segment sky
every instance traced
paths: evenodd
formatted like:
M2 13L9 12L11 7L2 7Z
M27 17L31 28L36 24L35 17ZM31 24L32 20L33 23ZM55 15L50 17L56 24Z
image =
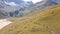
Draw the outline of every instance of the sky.
M24 0L25 2L28 1L33 1L31 2L36 3L41 1L43 0Z

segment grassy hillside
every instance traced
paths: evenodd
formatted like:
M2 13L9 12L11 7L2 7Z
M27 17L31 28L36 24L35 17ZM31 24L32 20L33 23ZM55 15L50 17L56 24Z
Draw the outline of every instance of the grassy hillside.
M25 17L19 18L11 18L7 20L9 20L13 22L14 23L12 23L9 25L0 30L0 34L60 34L60 5L56 5L56 6L49 7L43 10L39 11L38 12Z

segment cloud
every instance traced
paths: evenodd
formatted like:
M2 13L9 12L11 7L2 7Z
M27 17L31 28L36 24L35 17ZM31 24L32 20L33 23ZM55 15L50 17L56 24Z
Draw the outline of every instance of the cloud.
M44 0L24 0L25 2L30 1L34 2L32 3L36 3Z
M4 1L5 4L12 6L17 6L19 5L14 2L8 2Z

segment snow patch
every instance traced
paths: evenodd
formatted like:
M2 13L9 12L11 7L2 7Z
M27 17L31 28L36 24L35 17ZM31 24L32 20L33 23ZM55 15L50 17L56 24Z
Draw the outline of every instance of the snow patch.
M17 6L19 5L14 2L8 2L4 1L5 4L12 6Z
M0 19L0 29L1 29L6 26L10 24L11 23L13 22L6 20L8 19Z

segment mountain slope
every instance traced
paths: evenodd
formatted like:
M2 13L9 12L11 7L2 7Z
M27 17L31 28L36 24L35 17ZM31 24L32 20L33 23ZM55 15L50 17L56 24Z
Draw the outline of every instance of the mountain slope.
M18 1L14 0L0 0L0 13L2 10L2 14L5 14L4 16L11 17L20 17L27 16L27 15L35 12L45 8L49 6L56 5L59 3L55 2L57 0L52 1L54 0L44 0L35 4L34 6L32 1L25 2L21 0L16 0ZM17 15L16 13L17 11ZM21 3L20 4L20 2L21 2ZM12 4L11 5L11 3L12 3ZM30 7L29 8L29 6L30 6ZM27 7L28 7L28 8L27 9ZM6 14L6 13L7 13L8 14Z
M0 30L0 34L60 34L60 28L59 30L60 26L60 5L54 5L56 6L49 7L36 13L30 15L25 17L19 18L10 18L9 20L13 22L14 23L12 23L9 25Z
M45 8L49 6L52 6L52 5L57 5L57 4L60 4L59 2L60 2L59 0L44 0L35 4L34 6L32 1L25 2L23 0L17 0L17 1L16 0L0 0L0 13L2 11L2 14L5 14L4 16L7 16L7 17L23 17L23 16L27 16L28 14L30 14ZM15 12L17 12L17 14ZM32 5L33 5L33 6ZM30 7L29 7L30 6ZM28 7L28 8L27 7ZM26 8L27 8L27 9ZM26 10L25 9L26 9ZM7 14L6 14L7 13Z
M40 2L39 2L32 6L27 8L26 10L20 12L19 15L19 17L22 13L22 16L26 16L27 15L38 11L50 6L51 6L59 4L51 0L44 0Z
M35 12L45 8L49 6L55 5L59 4L51 0L45 0L44 2L44 0L40 2L39 2L34 5L32 1L26 2L25 2L18 4L20 6L16 6L10 7L9 3L10 3L12 2L8 2L9 0L7 2L7 0L5 2L5 4L3 6L6 8L1 8L5 10L3 11L9 13L5 16L12 17L20 17L27 16L27 15ZM10 0L11 1L13 2L14 1L16 0ZM7 5L8 6L4 6L6 3ZM20 1L22 0L17 0ZM17 11L17 15L16 13ZM27 7L28 7L28 8L27 9Z

